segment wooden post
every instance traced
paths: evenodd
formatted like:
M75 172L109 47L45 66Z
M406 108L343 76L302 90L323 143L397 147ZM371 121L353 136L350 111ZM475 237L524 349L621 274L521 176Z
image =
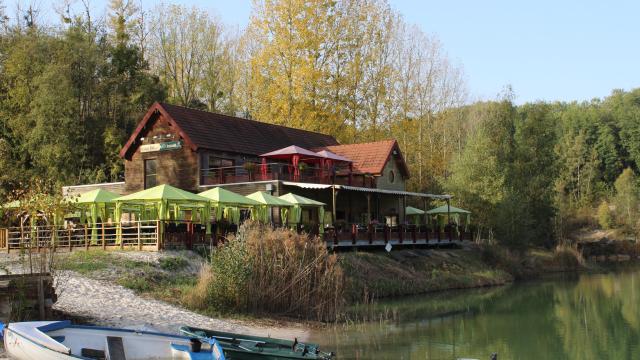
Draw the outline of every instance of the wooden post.
M67 232L67 236L69 252L73 251L72 250L72 244L71 229L69 228Z
M20 232L19 248L22 249L24 246L24 226L21 221ZM30 253L32 249L30 247L29 249Z
M137 223L137 230L138 246L138 250L142 250L142 246L141 231L141 223L139 220Z
M157 238L157 249L158 251L162 249L163 235L164 231L163 230L163 224L160 220L156 220L156 222L157 228L156 226L157 232L156 230Z
M423 208L425 212L424 215L424 225L427 226L428 226L428 216L429 216L427 212L427 198L423 198Z
M406 196L405 194L402 198L402 205L399 210L399 216L400 214L402 215L402 219L398 218L399 224L404 224L406 220Z
M38 300L39 316L39 320L45 320L45 315L46 317L45 310L44 288L43 280L42 276L38 276L37 288L38 294Z
M122 250L124 247L124 239L123 235L124 231L123 232L122 221L119 226L119 230L117 227L116 231L117 237L120 237L116 239L119 240L119 248Z
M351 232L352 244L355 245L356 245L357 241L357 224L352 224Z
M38 227L36 224L35 228L35 240L37 252L40 253L40 249L39 234ZM31 239L32 244L34 239ZM32 234L34 233L30 228ZM53 250L55 251L55 246Z
M451 215L450 208L450 200L451 199L447 198L447 225L446 229L448 229L447 233L449 242L453 241L452 236Z
M85 249L87 250L89 249L88 232L87 224L84 224L84 235Z
M385 244L389 242L390 232L390 228L389 226L385 224L383 228L384 238L384 240Z
M371 193L367 193L366 195L367 199L367 218L366 220L368 225L371 221Z
M334 225L335 227L336 219L336 198L337 196L336 185L332 185L332 217Z
M105 226L104 222L101 223L102 237L102 246L103 250L106 250L106 239Z

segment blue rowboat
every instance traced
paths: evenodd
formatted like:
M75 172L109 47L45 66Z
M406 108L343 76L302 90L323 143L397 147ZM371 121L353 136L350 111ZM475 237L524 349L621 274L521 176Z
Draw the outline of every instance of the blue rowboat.
M6 326L0 325L2 329L0 333L4 341L5 350L11 359L20 360L61 360L78 359L95 360L99 359L120 360L226 360L222 349L215 339L208 341L203 344L201 340L183 336L135 330L89 326L73 325L68 321L13 322Z

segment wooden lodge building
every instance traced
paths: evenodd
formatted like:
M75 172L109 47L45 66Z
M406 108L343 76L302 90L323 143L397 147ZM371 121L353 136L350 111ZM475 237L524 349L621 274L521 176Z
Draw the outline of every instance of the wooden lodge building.
M325 208L337 228L349 229L366 228L372 224L386 225L391 228L406 222L404 211L410 199L425 209L430 198L449 200L450 196L408 192L405 187L410 174L397 141L391 140L341 145L333 136L163 103L154 103L142 119L120 152L125 164L125 182L70 186L62 188L65 195L81 193L100 188L124 195L162 184L167 184L196 193L219 186L243 195L259 191L265 191L277 196L292 192L327 204ZM303 212L302 221L313 219L313 214ZM272 218L276 223L280 221L277 210Z
M448 198L448 196L406 192L405 185L410 175L398 143L394 140L352 144L339 144L335 138L328 135L163 103L154 103L144 116L120 152L125 164L125 182L70 186L63 188L65 194L76 194L99 188L125 195L164 183L196 193L217 186L245 195L258 191L267 191L276 196L291 192L329 204L327 211L333 212L333 195L335 191L335 220L350 223L367 223L367 212L371 219L392 224L404 223L404 210L408 197L427 198ZM297 175L290 163L280 159L261 156L293 145L314 152L325 150L349 161L336 161L332 168L321 173L314 161L309 161L309 165L300 167ZM301 155L301 163L312 159ZM266 174L263 168L266 159Z

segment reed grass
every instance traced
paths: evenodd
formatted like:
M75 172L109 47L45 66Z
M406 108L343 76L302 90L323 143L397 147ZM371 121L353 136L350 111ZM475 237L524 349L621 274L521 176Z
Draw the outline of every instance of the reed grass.
M203 310L230 311L258 314L264 313L285 315L320 321L332 321L338 318L344 308L343 283L344 276L335 254L330 254L321 239L285 229L274 229L257 223L247 222L239 230L236 236L232 236L222 245L213 250L210 263L202 269L197 285L185 297L184 301L189 305Z

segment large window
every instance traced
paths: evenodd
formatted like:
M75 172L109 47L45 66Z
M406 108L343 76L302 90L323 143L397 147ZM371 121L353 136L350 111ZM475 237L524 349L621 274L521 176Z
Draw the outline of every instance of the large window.
M218 182L221 176L225 177L235 175L234 162L233 160L221 158L214 155L205 153L201 158L201 166L202 170L201 177L201 184L214 184Z
M213 155L209 155L208 161L209 163L209 168L226 168L235 166L233 160L225 159L217 157ZM227 171L231 169L225 169Z
M153 187L157 185L157 159L148 159L144 161L144 187L145 189Z

